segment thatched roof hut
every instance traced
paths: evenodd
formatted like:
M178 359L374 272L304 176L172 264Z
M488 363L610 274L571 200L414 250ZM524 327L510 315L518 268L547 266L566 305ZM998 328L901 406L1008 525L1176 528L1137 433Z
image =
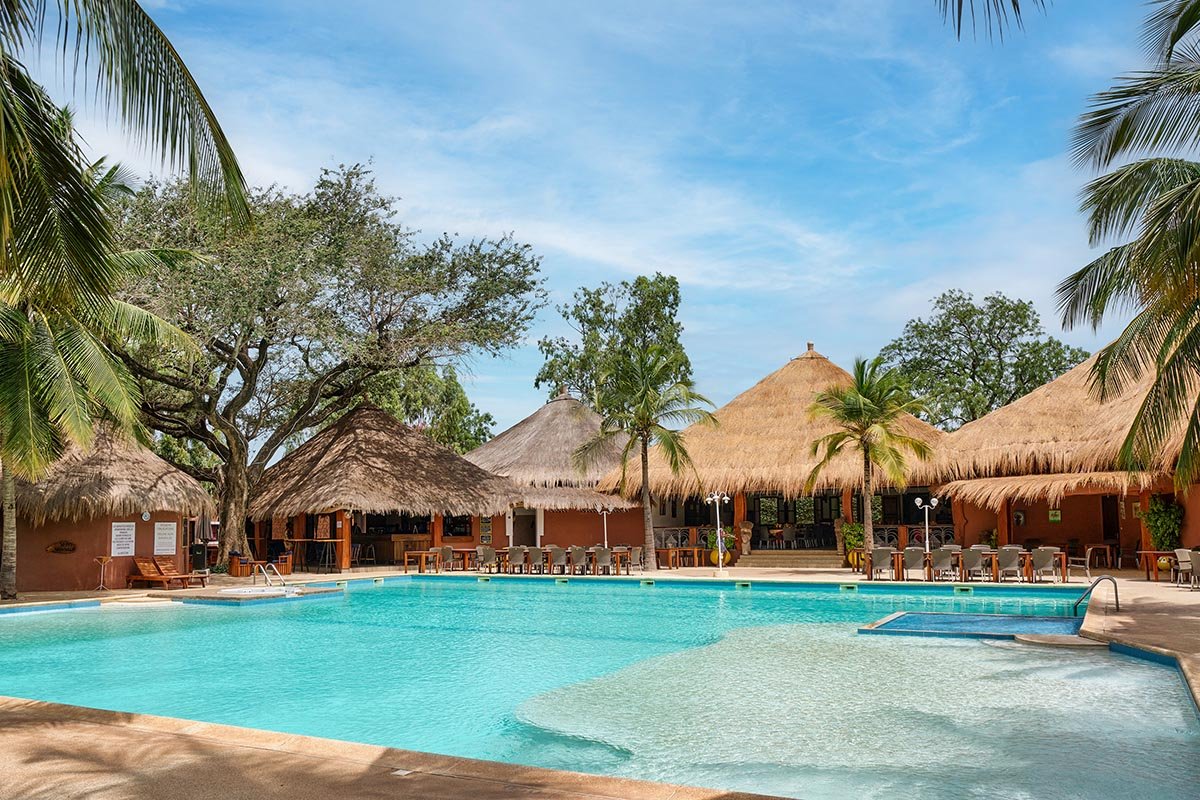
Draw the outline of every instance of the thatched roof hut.
M72 445L37 483L16 482L17 511L36 525L50 521L132 516L147 511L175 511L187 516L213 513L214 503L201 484L136 442L106 429L97 430L91 447L87 451Z
M1149 375L1120 396L1101 403L1092 395L1090 373L1095 360L1094 356L1058 378L946 436L936 446L934 456L919 469L924 478L932 483L941 483L941 494L997 510L1005 500L1059 500L1067 494L1117 494L1148 489L1163 483L1179 450L1178 438L1169 445L1147 472L1132 473L1120 469L1116 458L1153 378Z
M504 478L491 474L374 406L363 403L267 469L260 480L249 508L250 519L259 520L319 513L341 508L372 513L402 512L417 515L489 515L502 513L519 498L517 487Z
M805 495L805 483L820 459L812 454L813 442L837 428L826 418L813 418L809 412L816 395L831 386L848 384L853 377L808 345L808 350L766 377L715 412L718 426L694 425L684 430L684 442L695 468L674 475L657 449L650 454L650 491L656 496L693 496L713 491L778 494L788 498ZM816 488L850 488L862 486L862 465L859 456L847 451L823 470ZM905 415L898 424L907 435L933 443L945 434L913 416ZM634 497L640 490L640 469L629 469L624 493ZM613 470L600 482L600 490L610 490L619 486L620 474Z
M576 451L600 432L601 416L583 403L563 391L531 415L464 456L467 460L488 471L508 478L523 488L522 502L526 507L550 510L629 508L635 505L620 497L595 491L595 487L603 475L620 465L621 444L613 440L584 471L577 467L573 458Z

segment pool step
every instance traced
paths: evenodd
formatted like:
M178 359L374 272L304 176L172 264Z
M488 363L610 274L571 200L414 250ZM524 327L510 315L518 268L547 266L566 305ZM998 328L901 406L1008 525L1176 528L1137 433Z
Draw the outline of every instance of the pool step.
M836 551L828 550L755 550L749 555L741 556L735 565L740 568L799 569L838 569L842 567L843 559Z
M1046 646L1082 648L1095 647L1108 648L1108 643L1076 635L1052 635L1030 634L1019 634L1014 637L1015 641L1026 644Z

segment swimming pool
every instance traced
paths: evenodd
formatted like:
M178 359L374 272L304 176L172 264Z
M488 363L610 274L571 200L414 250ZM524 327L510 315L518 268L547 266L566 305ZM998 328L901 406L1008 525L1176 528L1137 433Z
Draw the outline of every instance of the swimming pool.
M1158 798L1193 798L1200 762L1200 723L1175 669L1103 651L1076 652L984 641L857 635L857 627L899 610L1068 616L1076 593L1001 589L966 595L923 589L753 584L752 588L604 581L492 580L431 577L350 584L344 599L286 602L251 608L193 605L112 613L103 609L0 617L0 694L118 710L151 713L510 762L812 798L909 797L1142 797L1150 784Z

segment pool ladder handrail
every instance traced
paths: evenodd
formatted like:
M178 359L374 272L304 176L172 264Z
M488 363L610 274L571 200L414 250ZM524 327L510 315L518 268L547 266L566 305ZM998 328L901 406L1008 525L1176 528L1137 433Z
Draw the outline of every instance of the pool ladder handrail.
M257 575L261 573L267 586L274 586L270 573L273 573L278 580L280 586L287 586L286 581L273 563L268 563L264 565L260 564L256 565L252 574L252 583L256 585L257 579Z
M1120 610L1118 585L1114 577L1106 574L1096 577L1089 586L1073 604L1072 611L1072 616L1078 616L1078 608L1080 604L1092 594L1094 590L1101 582L1106 580L1112 583L1114 592L1114 609L1119 612Z

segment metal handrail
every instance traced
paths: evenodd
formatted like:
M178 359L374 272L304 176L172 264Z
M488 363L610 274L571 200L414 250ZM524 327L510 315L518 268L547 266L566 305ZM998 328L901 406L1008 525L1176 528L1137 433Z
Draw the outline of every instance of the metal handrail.
M1110 575L1103 575L1096 578L1074 603L1072 610L1073 616L1078 616L1078 608L1081 603L1092 594L1094 590L1102 581L1107 580L1112 583L1114 591L1114 609L1119 612L1120 611L1118 586L1114 577Z
M269 563L265 565L260 564L255 566L255 570L252 574L252 583L256 583L257 573L261 572L264 578L265 584L269 587L274 585L270 574L268 573L267 568L278 578L280 586L287 586L286 582L274 563Z

